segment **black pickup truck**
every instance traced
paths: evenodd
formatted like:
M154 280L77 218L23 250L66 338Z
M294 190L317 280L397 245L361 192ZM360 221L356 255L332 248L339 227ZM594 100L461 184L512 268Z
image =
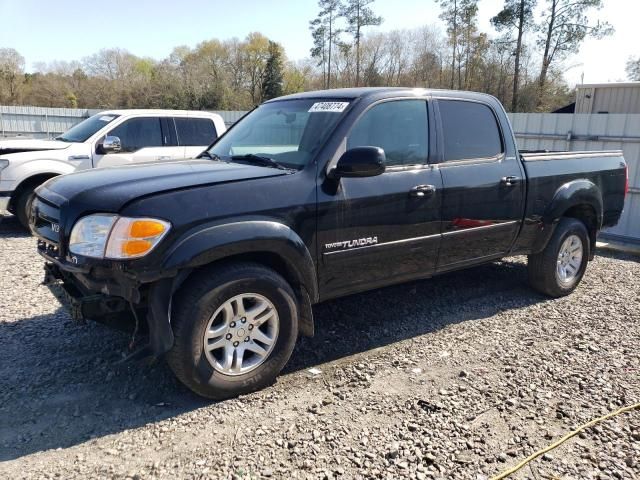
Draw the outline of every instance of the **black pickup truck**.
M554 297L569 294L578 285L594 252L596 233L603 227L615 225L620 217L626 192L626 165L620 151L582 152L518 152L506 113L496 98L478 93L400 88L359 88L302 93L271 100L251 111L195 160L100 169L54 178L38 189L31 213L31 229L38 239L38 251L46 260L46 281L71 308L74 318L126 323L149 339L139 347L156 356L165 355L176 376L196 393L217 400L259 389L273 382L291 355L298 334L314 335L312 304L349 294L485 263L511 255L528 255L529 280L534 289Z

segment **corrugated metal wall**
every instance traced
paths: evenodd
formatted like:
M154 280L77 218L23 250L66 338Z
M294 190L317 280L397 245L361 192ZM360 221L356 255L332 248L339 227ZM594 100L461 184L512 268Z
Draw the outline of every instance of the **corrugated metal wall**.
M629 168L629 178L630 192L626 200L624 213L618 225L604 232L604 236L636 242L640 242L640 114L611 114L607 115L597 114L553 114L519 113L509 115L520 149L541 150L607 150L622 149Z
M640 82L635 83L628 83L597 85L579 85L577 88L575 113L581 113L640 114Z
M102 110L92 109L48 108L39 107L18 106L0 106L0 137L9 137L24 136L34 138L51 138L64 132L80 121ZM247 112L241 111L216 111L223 119L228 126L234 123Z

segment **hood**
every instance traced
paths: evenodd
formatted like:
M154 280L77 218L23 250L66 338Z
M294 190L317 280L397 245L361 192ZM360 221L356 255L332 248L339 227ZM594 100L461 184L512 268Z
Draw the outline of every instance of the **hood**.
M132 200L169 191L225 183L244 181L260 178L287 175L285 171L265 167L206 160L194 160L93 169L56 177L47 182L37 190L38 196L57 207L71 202L75 210L86 212L117 212Z
M0 155L35 151L58 150L68 148L71 143L53 140L31 139L12 139L10 140L0 140Z

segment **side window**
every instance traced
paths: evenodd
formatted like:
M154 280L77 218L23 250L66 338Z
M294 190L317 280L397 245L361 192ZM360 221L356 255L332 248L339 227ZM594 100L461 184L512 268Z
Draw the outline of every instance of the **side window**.
M139 118L134 118L126 121L112 130L108 135L120 137L123 152L134 152L146 147L158 147L163 146L161 129L160 124L160 119L156 117L143 117Z
M209 146L217 137L217 133L213 121L206 118L196 118L174 117L178 136L178 144L182 146Z
M347 138L347 149L362 146L376 146L385 150L387 166L422 164L427 163L428 155L428 127L427 102L423 100L400 100L381 103L368 110L358 121Z
M473 102L454 100L445 100L439 99L438 103L444 138L444 157L445 161L494 157L503 152L503 146L497 121L491 109L484 104Z

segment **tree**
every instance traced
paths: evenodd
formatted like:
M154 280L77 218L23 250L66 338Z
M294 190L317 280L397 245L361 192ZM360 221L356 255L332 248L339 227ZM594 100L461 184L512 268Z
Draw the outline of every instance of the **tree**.
M629 58L626 64L626 72L629 80L634 81L640 81L640 57L636 58L637 59Z
M283 54L282 47L277 43L269 40L269 56L267 60L262 87L262 100L267 100L281 96L283 92Z
M317 18L310 22L310 26L314 40L314 44L319 43L327 46L327 55L326 88L330 88L331 82L332 47L339 43L339 37L342 32L336 25L337 20L343 7L342 0L319 0L318 4L320 11ZM323 34L322 40L315 38ZM313 54L316 49L315 46L311 53Z
M356 76L355 85L359 87L360 81L360 48L362 32L362 28L369 26L377 26L381 24L383 20L381 16L376 16L369 6L376 0L345 0L348 2L342 7L341 14L346 20L348 25L347 30L353 37L355 46L356 56Z
M538 109L543 105L548 71L555 61L561 61L569 54L577 52L581 44L586 37L602 38L613 33L613 27L606 22L598 22L591 24L586 13L594 9L601 9L603 5L603 0L544 0L547 6L548 13L539 27L539 34L538 45L543 48L542 64L538 80L539 91L538 100Z
M326 65L327 41L327 29L324 21L319 18L310 21L309 27L311 31L314 46L310 51L311 57L317 59L317 65L322 68L322 75L323 87L326 87L327 83L326 77L327 73Z
M23 79L25 62L24 58L14 48L0 48L0 99L5 103L15 104L18 100L19 89Z
M511 106L511 111L516 112L518 108L518 96L520 76L520 61L523 48L523 35L534 26L534 21L533 10L536 4L537 0L505 0L503 9L495 16L490 20L498 32L506 31L510 36L514 31L516 36L514 54L514 64L513 87Z
M435 0L439 4L442 10L440 17L447 26L447 31L451 48L451 72L450 89L455 88L455 77L457 71L458 83L458 88L462 88L462 59L468 62L472 40L472 36L477 29L478 0ZM465 85L469 80L465 79Z

